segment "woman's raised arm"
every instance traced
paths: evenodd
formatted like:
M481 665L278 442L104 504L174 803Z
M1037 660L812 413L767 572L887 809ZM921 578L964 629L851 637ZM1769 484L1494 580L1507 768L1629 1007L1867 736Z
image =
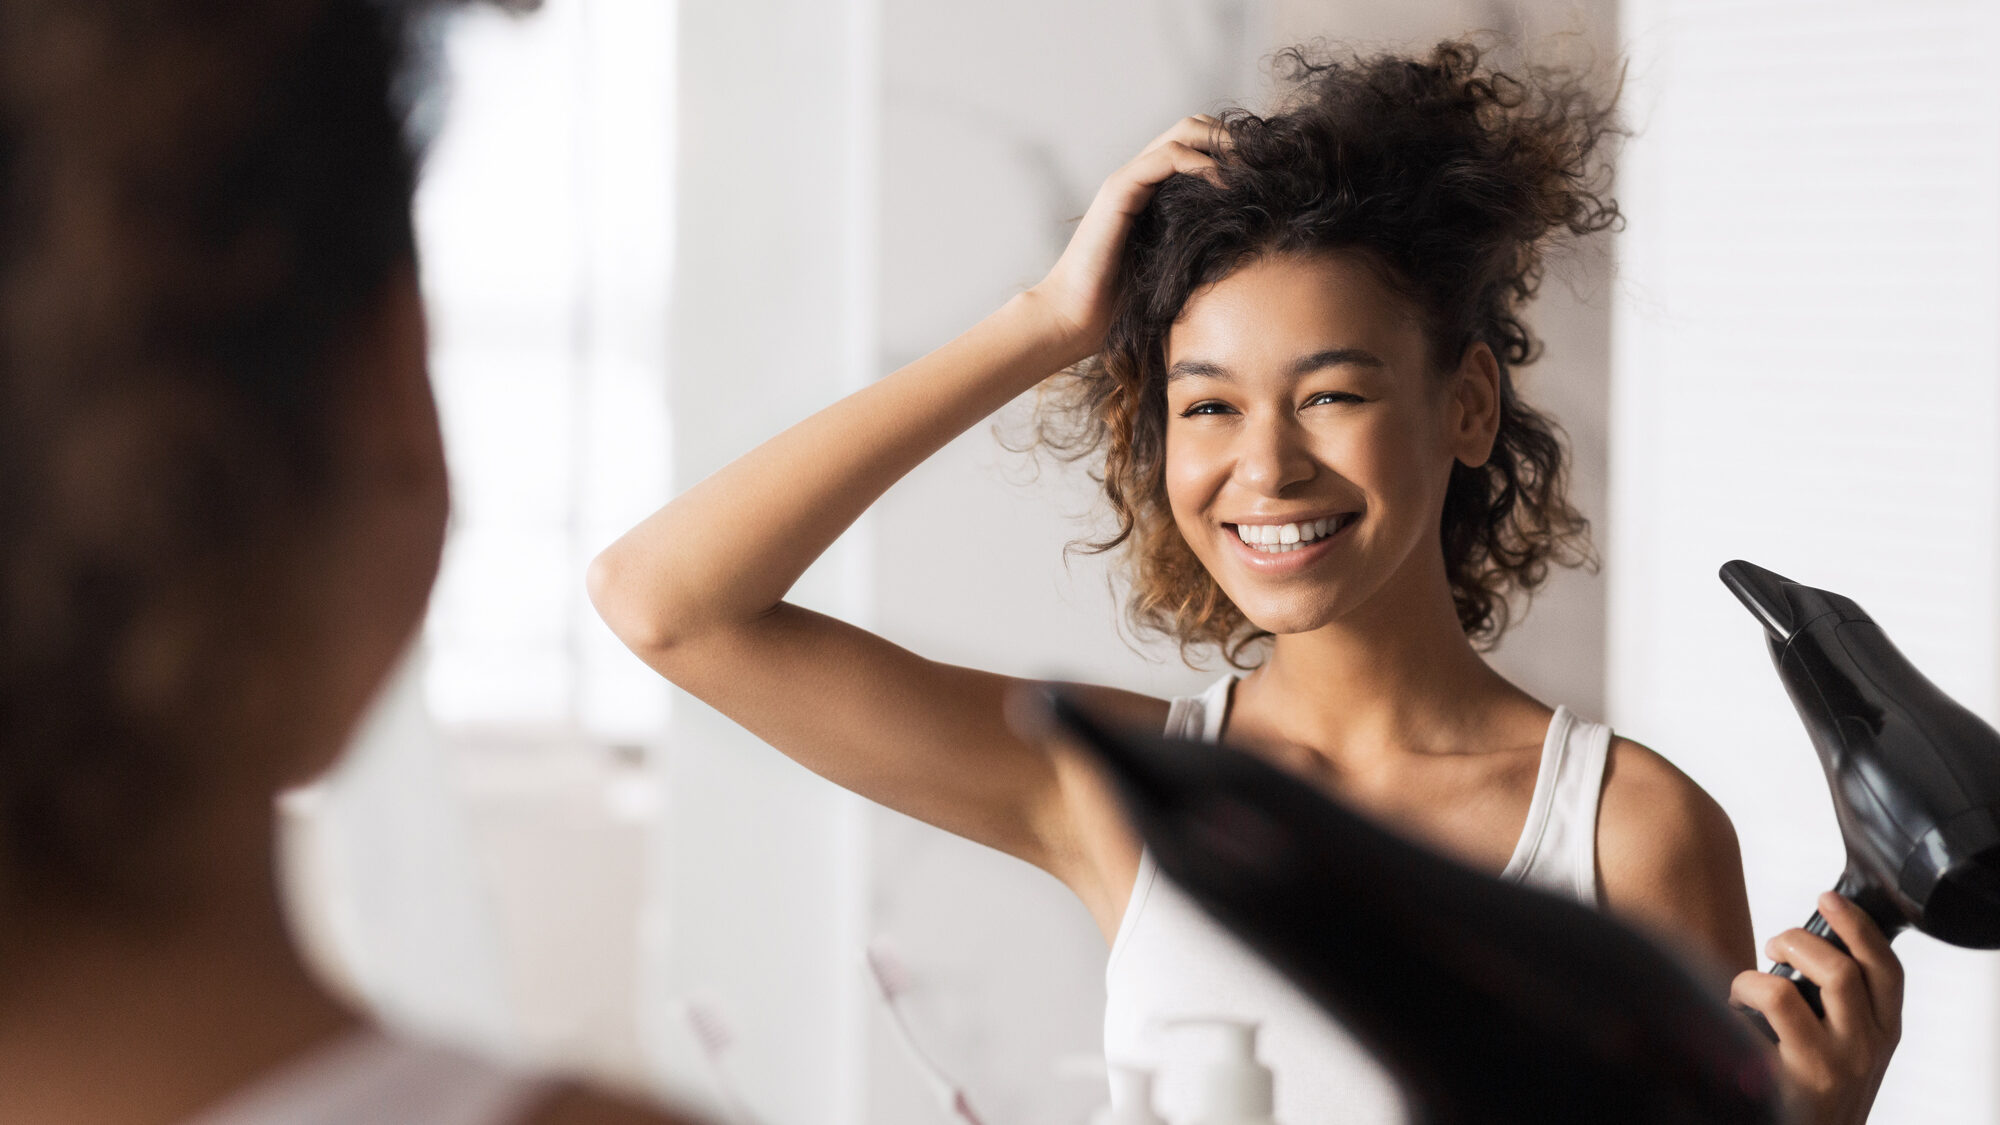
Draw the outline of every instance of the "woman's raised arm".
M1159 183L1175 173L1212 175L1214 124L1202 117L1178 123L1106 182L1050 275L949 344L794 425L688 490L606 549L590 567L592 602L621 639L656 670L816 772L884 804L1050 868L1075 886L1059 852L1064 784L1056 764L1009 733L1000 714L1008 678L927 662L875 636L782 601L796 580L885 490L948 442L1038 381L1096 351L1108 321L1120 253L1130 222Z

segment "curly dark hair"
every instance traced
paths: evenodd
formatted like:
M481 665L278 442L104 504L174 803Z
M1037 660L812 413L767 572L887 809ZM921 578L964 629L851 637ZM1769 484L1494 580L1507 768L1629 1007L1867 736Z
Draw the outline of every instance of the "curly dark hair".
M1444 561L1460 623L1474 644L1489 648L1508 625L1510 595L1529 595L1546 579L1549 565L1593 565L1587 522L1566 498L1566 450L1558 427L1519 399L1509 372L1536 359L1540 345L1521 315L1543 279L1545 253L1554 239L1614 229L1622 219L1609 193L1608 139L1620 134L1612 99L1599 99L1581 73L1534 67L1512 76L1489 68L1473 43L1447 40L1422 57L1338 55L1297 47L1278 56L1291 96L1269 117L1237 109L1219 118L1231 144L1220 158L1221 185L1188 174L1170 177L1136 219L1124 252L1117 303L1102 351L1052 383L1040 413L1040 442L1067 457L1102 456L1097 472L1116 521L1116 533L1084 545L1095 552L1124 547L1131 586L1129 614L1140 630L1174 638L1183 650L1212 645L1241 667L1247 646L1269 635L1250 623L1203 567L1176 528L1165 491L1165 356L1168 333L1191 295L1259 255L1353 253L1419 310L1433 369L1449 372L1474 343L1488 344L1500 364L1500 423L1492 456L1480 468L1454 464L1440 521Z
M330 361L414 250L410 209L418 147L405 125L419 89L428 5L380 0L12 0L0 8L0 889L9 901L111 901L186 779L189 725L169 722L234 689L242 668L208 669L175 700L158 700L143 624L164 611L191 613L225 631L257 611L244 605L326 496L341 365Z

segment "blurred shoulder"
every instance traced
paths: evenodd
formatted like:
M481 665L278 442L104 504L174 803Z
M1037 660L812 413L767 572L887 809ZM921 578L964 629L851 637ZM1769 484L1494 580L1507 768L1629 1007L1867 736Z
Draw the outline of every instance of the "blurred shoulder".
M1125 728L1158 732L1163 729L1173 702L1169 699L1102 685L1079 683L1067 683L1062 686L1103 717Z
M523 1119L521 1125L703 1125L699 1119L685 1112L647 1103L638 1099L575 1084L564 1084L556 1089L554 1094Z

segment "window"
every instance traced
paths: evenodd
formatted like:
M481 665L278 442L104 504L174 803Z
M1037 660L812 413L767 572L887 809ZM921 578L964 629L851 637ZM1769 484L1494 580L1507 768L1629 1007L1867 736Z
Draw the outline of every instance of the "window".
M417 221L432 334L431 363L453 475L454 513L443 569L425 632L425 698L441 724L625 741L648 741L665 726L665 685L631 658L596 618L583 591L589 556L663 499L670 461L666 374L671 218L673 9L659 0L551 0L528 18L477 8L453 17L443 41L449 76L443 120L417 200Z

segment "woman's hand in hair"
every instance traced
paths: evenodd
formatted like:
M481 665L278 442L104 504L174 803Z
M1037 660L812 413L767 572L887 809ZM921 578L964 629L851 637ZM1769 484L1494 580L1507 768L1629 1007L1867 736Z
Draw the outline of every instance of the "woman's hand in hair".
M1215 156L1227 144L1227 136L1216 118L1198 114L1178 121L1102 184L1056 265L1029 293L1043 302L1064 336L1075 361L1099 351L1110 320L1123 246L1135 216L1145 207L1160 184L1175 174L1199 175L1220 183Z
M1767 942L1767 954L1794 967L1820 987L1825 1018L1815 1016L1790 980L1762 972L1745 972L1734 978L1731 1000L1762 1012L1780 1039L1775 1048L1796 1125L1859 1125L1866 1120L1900 1036L1904 980L1901 964L1876 924L1849 900L1830 892L1819 897L1818 909L1852 954L1802 929L1790 929Z

